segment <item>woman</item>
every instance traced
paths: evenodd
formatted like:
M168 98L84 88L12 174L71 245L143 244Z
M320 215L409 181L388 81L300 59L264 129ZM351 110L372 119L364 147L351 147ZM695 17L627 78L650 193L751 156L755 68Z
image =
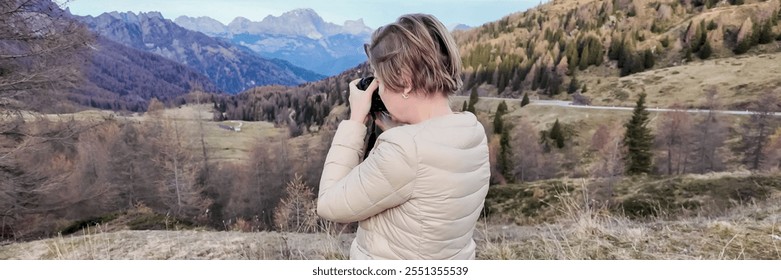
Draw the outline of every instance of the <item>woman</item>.
M350 259L475 259L473 232L487 193L490 175L488 149L484 128L470 112L455 113L451 111L448 96L460 88L461 61L455 42L443 24L431 15L411 14L399 17L397 21L376 30L365 50L376 78L364 92L356 87L357 80L350 83L350 119L340 123L327 156L320 184L317 212L323 218L340 223L359 222L359 227L350 250ZM366 160L361 162L372 93L377 88L395 126L389 129L389 123L378 121L378 125L385 128Z

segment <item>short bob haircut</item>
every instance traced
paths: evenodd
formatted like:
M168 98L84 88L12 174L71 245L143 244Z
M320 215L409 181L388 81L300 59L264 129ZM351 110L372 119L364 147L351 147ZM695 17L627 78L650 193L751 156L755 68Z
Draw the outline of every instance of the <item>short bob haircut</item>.
M432 15L424 14L410 14L401 16L393 23L380 27L372 34L371 43L364 46L370 63L377 77L383 81L385 87L395 92L402 92L409 87L413 93L417 92L426 96L440 93L446 96L460 89L463 83L461 79L462 63L455 40L444 25Z

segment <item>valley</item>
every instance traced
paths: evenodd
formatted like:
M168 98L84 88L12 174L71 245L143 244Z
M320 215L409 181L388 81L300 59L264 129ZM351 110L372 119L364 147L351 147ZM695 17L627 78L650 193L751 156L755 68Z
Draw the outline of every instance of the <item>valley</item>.
M356 224L334 224L317 217L313 208L325 159L338 123L348 117L348 82L371 74L362 47L373 31L360 19L331 24L312 9L296 9L258 21L238 17L227 25L207 17L166 18L159 12L109 12L96 16L71 15L48 0L32 0L53 12L49 19L70 19L49 27L59 32L35 33L22 16L0 12L0 18L19 24L0 27L0 144L0 259L347 259ZM492 170L488 195L476 231L477 259L779 259L781 184L781 0L688 1L666 0L553 0L522 11L511 11L499 20L453 31L464 66L464 86L449 99L453 112L471 110L486 129ZM646 151L652 157L646 172L630 173L628 144L630 119L646 116L640 126L648 132ZM13 41L10 31L30 35L23 41Z

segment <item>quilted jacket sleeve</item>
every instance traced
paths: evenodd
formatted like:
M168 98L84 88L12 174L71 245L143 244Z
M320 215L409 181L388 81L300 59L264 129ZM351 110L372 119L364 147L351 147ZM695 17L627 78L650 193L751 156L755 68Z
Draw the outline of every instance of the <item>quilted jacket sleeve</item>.
M414 160L414 146L410 137L387 137L393 130L386 131L379 139L370 156L365 161L360 162L363 151L363 140L366 133L366 128L363 124L352 121L342 121L338 128L325 162L320 184L317 206L317 214L328 220L343 223L361 221L405 202L412 196L412 183L415 176L416 164Z

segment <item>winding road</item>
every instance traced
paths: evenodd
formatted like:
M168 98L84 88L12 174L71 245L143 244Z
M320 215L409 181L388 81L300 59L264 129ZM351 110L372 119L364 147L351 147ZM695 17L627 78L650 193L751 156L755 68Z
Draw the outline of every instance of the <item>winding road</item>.
M635 109L632 107L602 106L580 105L573 105L572 101L550 100L531 100L529 105L540 106L554 106L584 109L613 110L618 110L631 111ZM721 114L738 115L751 115L755 112L749 111L719 110L713 110L713 112ZM510 98L486 97L480 97L480 99L495 100L502 100L507 101L520 102L520 99ZM648 106L645 110L655 112L665 112L676 111L676 109L662 108L649 108ZM689 113L708 113L710 110L692 109L682 110ZM771 115L781 117L781 112L776 112Z

